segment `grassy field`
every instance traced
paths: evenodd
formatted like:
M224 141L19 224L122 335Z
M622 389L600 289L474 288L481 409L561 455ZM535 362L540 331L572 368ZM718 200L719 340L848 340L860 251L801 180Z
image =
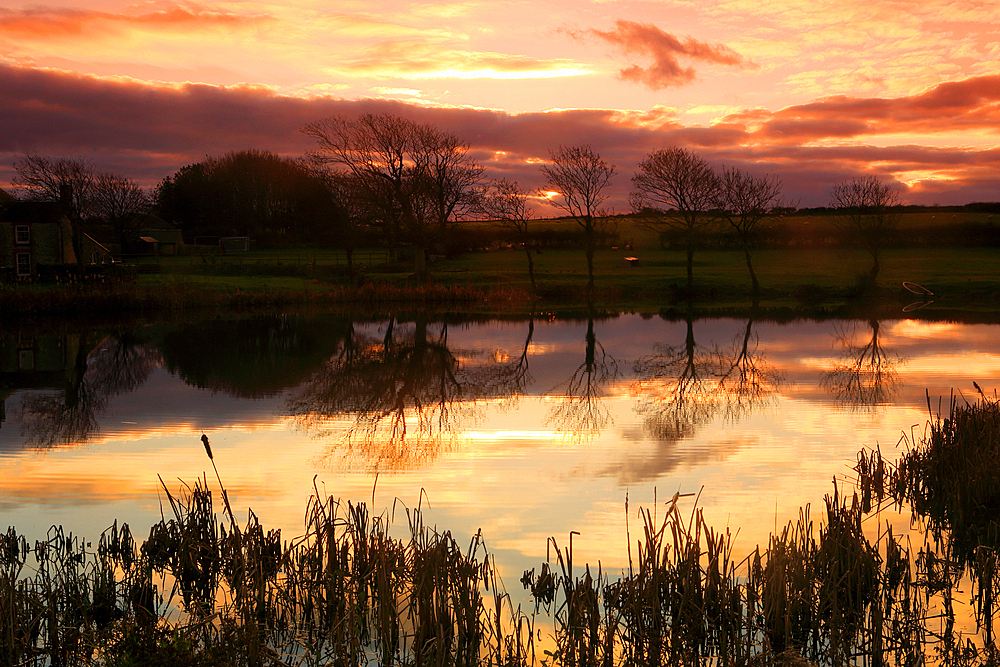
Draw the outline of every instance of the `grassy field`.
M937 245L887 249L876 290L862 288L863 276L871 266L870 256L861 248L796 246L755 250L752 257L761 287L758 304L764 308L831 312L850 308L861 302L903 307L919 298L901 288L904 281L918 283L936 294L927 311L1000 312L1000 250L993 248L947 247ZM345 291L363 285L399 291L415 285L412 261L391 262L385 249L362 249L355 253L356 276L348 276L344 252L328 249L254 250L244 253L218 254L213 247L186 247L178 257L143 257L134 261L140 265L137 287L143 307L155 308L155 295L180 294L171 303L186 303L200 292L222 304L230 294L265 296L254 302L342 300ZM620 248L601 247L595 255L595 305L606 310L654 311L678 307L686 298L686 255L681 248L661 249L658 234L624 218L617 220ZM524 251L492 245L492 249L434 258L428 266L435 288L477 291L485 295L502 293L505 311L517 300L526 311L533 303ZM752 300L749 277L741 250L697 250L694 259L695 300L700 309L721 310L746 308ZM545 249L532 255L543 307L571 307L588 303L586 261L581 248ZM993 224L988 215L975 213L943 214L903 214L899 234L918 234L921 229L955 225L956 235L968 223ZM832 216L783 217L768 224L809 230L814 239L836 231L837 222ZM537 229L571 230L578 226L571 219L537 221ZM624 256L639 257L638 266L622 266ZM476 308L489 312L491 296ZM42 294L54 288L39 286L32 288Z

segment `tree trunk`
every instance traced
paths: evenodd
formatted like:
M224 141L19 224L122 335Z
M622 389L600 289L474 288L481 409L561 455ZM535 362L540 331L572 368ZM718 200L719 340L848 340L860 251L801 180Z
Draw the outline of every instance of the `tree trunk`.
M752 281L752 291L754 295L759 295L759 282L752 265L751 256L748 246L744 242L744 250L747 267Z
M589 222L585 229L586 245L586 252L588 271L588 293L592 293L594 289L594 261L595 247L593 223Z
M427 281L429 276L426 266L426 250L422 247L415 247L414 254L414 259L415 277L418 281L423 282Z
M525 249L528 266L529 279L530 281L533 294L537 295L538 292L534 274L533 259L531 253L531 249L529 244L525 244Z
M693 257L694 253L693 244L689 241L687 248L687 287L689 291L693 290Z

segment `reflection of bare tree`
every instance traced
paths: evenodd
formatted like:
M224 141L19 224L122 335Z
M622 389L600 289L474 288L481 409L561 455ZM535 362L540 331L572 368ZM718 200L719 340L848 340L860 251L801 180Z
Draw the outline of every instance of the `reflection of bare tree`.
M744 328L734 336L731 347L701 346L695 341L693 316L689 313L686 322L686 335L683 345L656 345L654 354L636 361L635 370L639 378L635 386L639 401L635 411L645 416L645 429L660 442L649 456L627 456L613 472L621 476L625 484L654 479L675 469L678 465L695 463L708 456L723 458L739 448L739 438L713 442L710 449L701 448L686 450L675 447L676 441L693 436L699 427L707 423L722 411L726 419L736 421L769 404L783 381L783 375L767 361L754 330L754 314L749 317Z
M748 415L771 402L778 389L784 381L783 374L772 366L759 348L759 337L753 332L754 314L751 314L741 335L735 337L732 349L720 359L721 373L718 384L724 400L726 419L735 421Z
M856 323L850 327L836 327L835 340L842 346L841 359L821 380L821 386L833 395L839 404L858 410L868 410L891 401L898 392L898 373L895 369L903 360L900 356L883 348L880 338L880 321L873 319L868 322L872 334L860 344L856 342L857 336Z
M558 395L559 399L550 410L547 421L558 430L569 432L578 437L596 435L607 425L611 413L601 400L605 393L605 386L619 377L618 363L614 358L607 354L604 348L596 339L594 331L594 319L592 315L588 320L585 357L584 362L578 366L568 379L548 393Z
M337 352L287 400L286 408L304 428L322 433L338 417L350 418L347 442L349 452L377 468L397 469L412 466L436 454L446 440L475 409L476 400L508 397L519 393L527 380L527 350L532 328L520 358L512 359L501 350L488 355L475 351L462 351L463 362L449 346L447 325L442 325L434 332L424 318L418 318L412 328L399 326L393 318L389 321L381 338L363 335L350 326L343 336Z
M772 367L759 347L759 338L753 333L754 314L750 315L744 328L734 339L730 348L700 346L695 339L693 314L689 311L686 321L686 335L683 345L656 345L654 354L640 359L634 364L638 379L635 390L639 400L636 411L645 416L647 430L661 440L672 442L693 435L698 427L709 422L721 409L728 420L738 420L765 405L772 399L783 379L782 374Z
M686 319L687 326L685 342L681 345L669 345L657 344L654 348L655 353L635 362L634 369L639 379L634 388L638 398L637 412L645 417L646 428L654 437L667 441L675 441L692 435L699 426L711 420L718 410L722 398L718 388L721 358L718 351L698 345L694 337L693 315L689 313Z
M503 400L506 407L522 395L523 389L532 380L529 361L529 352L534 332L534 311L529 318L525 341L518 357L510 357L504 350L495 350L487 356L488 362L470 370L470 375L475 378L474 385L479 387L483 397Z
M27 395L20 405L17 416L27 445L43 448L66 444L79 444L99 435L98 416L105 410L110 399L133 390L145 382L151 372L161 364L160 354L155 348L140 342L130 330L115 336L106 338L91 352L88 334L73 334L66 337L67 346L74 358L74 363L68 374L65 390L60 393L47 392Z

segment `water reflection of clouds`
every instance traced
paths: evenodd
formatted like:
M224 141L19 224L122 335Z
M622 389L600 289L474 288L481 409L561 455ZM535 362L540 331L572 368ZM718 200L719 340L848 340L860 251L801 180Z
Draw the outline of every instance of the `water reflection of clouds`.
M753 433L740 436L732 436L707 443L703 442L686 442L655 440L651 446L636 447L623 451L621 457L597 472L597 476L614 478L619 486L625 487L646 485L681 470L689 470L707 463L719 464L728 460L741 449L759 444L759 440Z
M694 492L705 486L702 502L715 525L743 526L742 544L750 548L767 534L757 525L764 514L768 530L776 511L780 525L806 501L818 508L834 474L845 476L859 446L879 444L890 452L904 431L927 420L924 388L970 387L974 378L987 390L1000 385L1000 337L995 326L883 321L883 344L909 360L899 368L901 389L895 403L878 414L856 414L834 409L819 380L839 353L833 336L835 322L753 323L753 331L770 364L785 376L776 403L728 424L722 412L677 440L655 438L645 431L630 394L634 360L653 354L656 343L684 344L687 322L625 316L594 322L594 338L618 360L622 377L605 383L599 396L610 417L603 430L584 443L544 426L548 412L561 398L545 394L565 380L586 357L586 322L537 322L528 348L531 379L517 396L476 398L476 419L463 421L432 463L380 476L377 496L380 508L399 496L415 505L420 488L427 489L439 526L470 534L481 526L493 547L512 551L511 562L534 567L549 535L580 529L579 550L611 561L601 544L624 544L623 495L650 497L657 486L662 501L675 491ZM23 453L11 415L18 394L8 400L8 422L0 426L0 446L7 454L0 500L17 506L5 515L27 516L27 506L49 504L53 521L74 515L65 498L88 496L87 509L102 531L121 502L146 502L147 515L157 515L157 473L169 481L199 477L207 466L197 436L209 432L224 479L242 507L253 506L268 525L297 526L315 474L338 496L369 500L374 479L360 459L332 466L323 464L349 419L333 416L325 424L333 430L315 441L282 416L284 397L249 400L191 387L160 367L133 393L113 397L100 419L101 435L85 450ZM490 325L449 326L448 343L470 372L518 359L529 331L524 321ZM697 342L709 349L729 347L746 326L746 319L694 320ZM73 492L47 500L30 498L56 483ZM359 326L379 340L385 325Z

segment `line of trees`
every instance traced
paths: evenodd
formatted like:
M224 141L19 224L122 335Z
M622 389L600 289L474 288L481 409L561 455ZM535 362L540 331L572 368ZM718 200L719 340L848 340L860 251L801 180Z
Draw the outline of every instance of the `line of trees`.
M186 237L254 236L261 243L303 243L344 249L353 274L353 250L361 244L380 244L394 250L405 244L413 245L415 276L426 277L426 254L449 237L453 223L472 218L489 218L507 228L525 249L531 284L537 290L532 257L531 199L538 198L563 211L581 228L587 266L589 292L594 289L594 258L598 239L607 234L611 223L603 206L618 169L590 146L558 146L540 169L545 185L537 192L527 192L516 182L505 179L486 181L484 167L473 158L470 145L451 133L389 114L365 114L355 118L331 117L308 124L302 132L316 141L315 149L299 160L257 150L235 151L180 168L147 195L129 177L95 172L90 161L27 155L15 165L15 182L32 199L60 200L68 186L73 198L74 244L80 252L85 218L98 217L123 246L135 237L140 212L151 209L181 227ZM685 148L672 147L650 151L632 177L631 208L647 228L682 237L686 249L688 291L693 289L694 252L709 230L728 229L741 246L755 294L760 288L750 255L761 221L776 214L783 206L781 179L773 175L758 175L733 167L713 169L704 158ZM830 203L872 256L871 282L877 280L882 252L898 221L899 196L890 185L871 175L835 185Z

